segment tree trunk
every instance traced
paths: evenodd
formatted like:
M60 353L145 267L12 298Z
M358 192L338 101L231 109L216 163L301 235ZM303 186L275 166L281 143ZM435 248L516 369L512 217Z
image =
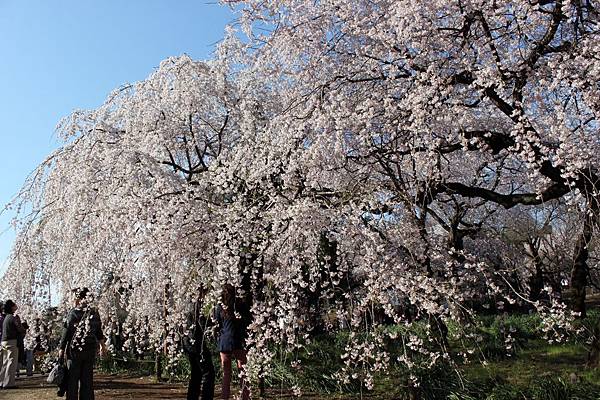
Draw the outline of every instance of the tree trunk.
M531 277L529 281L529 299L534 302L541 299L541 293L544 286L543 266L538 247L534 243L528 243L529 250L533 258L535 269L535 273Z
M259 380L259 398L264 399L266 399L265 380L264 377L260 377Z
M586 289L588 282L588 267L587 263L589 255L588 246L592 238L593 231L593 227L595 220L595 213L588 212L585 217L583 229L576 243L573 257L574 261L571 273L571 280L570 284L571 290L571 306L572 310L580 314L580 318L585 318L586 314L586 307L585 303L586 295Z
M449 232L448 243L448 247L451 254L453 261L451 267L451 273L453 277L457 277L461 268L465 261L465 256L461 253L464 249L464 236L462 232L458 229L458 223L453 223Z
M155 377L157 382L160 382L162 379L162 361L160 352L156 352L155 355Z
M161 352L159 352L157 352L157 379L159 382L162 378L162 370L161 353L167 358L168 352L167 339L169 334L168 330L168 326L167 319L169 315L170 293L171 288L170 283L167 283L164 288L163 307L163 330L164 328L163 336L163 340ZM167 370L169 369L169 365L167 362Z

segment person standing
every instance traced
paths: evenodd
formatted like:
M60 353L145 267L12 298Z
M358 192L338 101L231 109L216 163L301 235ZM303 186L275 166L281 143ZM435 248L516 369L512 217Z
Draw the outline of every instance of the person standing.
M205 293L203 288L201 288L192 311L188 315L188 326L191 327L190 332L183 339L183 348L189 359L191 368L191 374L188 386L187 400L213 400L214 396L214 392L215 372L212 357L206 341L206 333L209 321L202 313L204 295Z
M84 288L73 289L75 306L68 314L65 321L60 343L59 358L67 357L68 378L66 396L66 400L94 400L93 381L93 369L98 348L103 355L106 351L105 344L105 338L102 332L102 323L98 311L90 305L89 289Z
M5 316L4 311L4 302L0 302L0 343L2 342L2 335L3 321ZM0 344L0 372L2 370L3 360L2 354L3 354L2 348ZM0 383L0 387L2 387L1 381Z
M32 371L41 372L37 363L37 356L42 356L49 351L49 345L50 339L48 335L48 329L46 325L40 318L36 318L31 332L33 340L30 347L31 349L31 354L29 359L28 357L27 368L33 373Z
M34 353L33 346L34 345L33 340L28 340L26 344L25 337L23 337L23 348L24 354L22 358L22 363L25 367L27 376L29 377L33 376L34 357ZM27 322L23 322L23 326L26 330L28 335L31 335L31 331L26 323Z
M0 370L0 386L5 389L16 388L15 382L19 359L19 352L17 343L18 335L25 335L25 330L21 324L20 319L14 315L18 308L16 304L11 300L7 300L4 304L4 310L5 316L2 325L2 340L0 344L2 348L2 366Z
M17 376L20 376L20 369L24 367L27 368L27 359L28 355L25 348L25 338L29 329L29 327L26 321L22 321L21 324L26 333L18 334L17 339L17 345L19 353L18 359ZM27 372L28 376L31 376L28 369ZM20 318L17 315L16 318Z
M215 318L219 325L220 330L219 339L219 348L223 372L222 393L222 399L229 399L230 395L230 390L232 370L232 358L236 359L238 369L241 375L240 384L242 388L242 393L241 400L248 400L250 397L250 391L244 378L244 366L247 361L247 352L245 348L245 343L247 332L247 328L250 321L250 311L247 303L236 299L234 286L228 284L223 288L222 301L223 306L218 305L215 310Z

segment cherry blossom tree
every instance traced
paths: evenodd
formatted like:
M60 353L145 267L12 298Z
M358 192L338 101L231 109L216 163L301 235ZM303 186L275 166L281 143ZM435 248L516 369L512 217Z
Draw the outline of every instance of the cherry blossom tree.
M117 89L97 110L75 112L58 126L65 144L36 170L12 204L18 211L18 235L10 267L2 282L6 294L29 304L28 313L47 306L54 287L65 302L70 288L85 285L94 289L101 312L132 350L163 349L175 360L185 312L200 286L209 288L208 303L216 304L226 282L251 304L253 321L249 328L250 360L247 373L254 378L268 373L274 342L290 351L304 346L315 330L350 330L341 378L360 377L369 388L374 374L392 363L384 341L401 339L407 352L398 360L413 369L449 359L446 320L470 322L474 300L499 297L508 302L528 301L553 322L569 325L563 304L531 299L511 283L511 275L531 276L530 270L519 264L499 269L492 265L512 248L503 236L489 233L521 214L529 216L560 201L572 213L583 216L571 248L572 310L584 316L590 244L596 232L598 205L598 16L595 1L574 0L466 1L333 1L234 2L245 39L229 29L213 60L198 63L185 56L168 59L146 80ZM379 315L398 324L424 323L428 342L409 332L399 337L385 328Z
M293 177L286 178L287 185L295 184L300 199L308 195L328 209L349 207L375 235L352 243L357 234L348 232L350 219L328 232L338 233L338 263L346 263L344 251L352 260L369 266L378 278L363 276L367 293L360 293L378 304L388 304L387 292L423 307L429 315L445 314L451 299L464 300L470 293L456 281L451 282L460 294L456 298L444 284L457 259L447 255L448 242L439 236L440 227L449 234L452 253L460 249L460 240L498 209L540 207L562 198L571 208L570 212L584 216L571 251L571 308L584 317L589 271L589 247L597 224L598 202L598 58L598 13L595 1L470 1L418 2L396 1L368 2L242 2L242 24L254 49L254 67L262 80L277 88L286 110L270 119L269 129L276 135L282 132L297 132L288 143L277 140L283 154L291 153ZM424 278L427 301L417 297L418 285L401 286L405 276ZM456 202L455 214L446 220L438 214L451 200ZM461 220L466 201L478 215L475 221ZM362 257L364 242L377 251L374 258ZM361 352L356 345L352 354L363 361L374 352Z
M564 197L587 214L573 255L572 287L575 292L574 310L584 313L585 288L587 284L586 245L591 239L597 212L597 66L596 52L598 15L594 1L497 1L405 2L386 2L272 3L248 2L244 12L246 26L259 48L256 61L266 69L265 80L271 75L291 86L288 90L290 113L312 125L321 140L336 141L343 161L377 167L391 199L408 203L408 209L417 210L421 230L442 195L454 195L510 208L519 205L536 205ZM274 28L265 35L265 25Z

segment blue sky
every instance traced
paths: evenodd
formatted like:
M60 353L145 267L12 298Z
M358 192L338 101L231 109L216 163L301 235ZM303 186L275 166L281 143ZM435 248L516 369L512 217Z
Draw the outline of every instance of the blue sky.
M57 122L76 108L97 108L111 90L123 84L145 79L164 58L185 53L197 59L209 59L216 44L222 37L225 25L234 21L234 16L226 6L197 0L0 0L0 204L5 205L19 189L27 176L58 144L54 131ZM0 273L2 274L15 234L8 229L10 217L4 214L0 219Z

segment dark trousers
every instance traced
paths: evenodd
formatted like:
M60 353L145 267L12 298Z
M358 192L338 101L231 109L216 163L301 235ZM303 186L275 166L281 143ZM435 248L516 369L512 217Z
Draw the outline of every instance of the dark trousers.
M67 362L68 370L68 383L66 395L66 400L94 400L93 383L93 369L95 361L96 351L95 349L91 350L87 350L72 352L71 357Z
M214 396L214 389L215 373L211 355L209 351L205 351L203 355L191 354L193 355L188 355L191 367L191 374L188 387L187 400L213 400Z

